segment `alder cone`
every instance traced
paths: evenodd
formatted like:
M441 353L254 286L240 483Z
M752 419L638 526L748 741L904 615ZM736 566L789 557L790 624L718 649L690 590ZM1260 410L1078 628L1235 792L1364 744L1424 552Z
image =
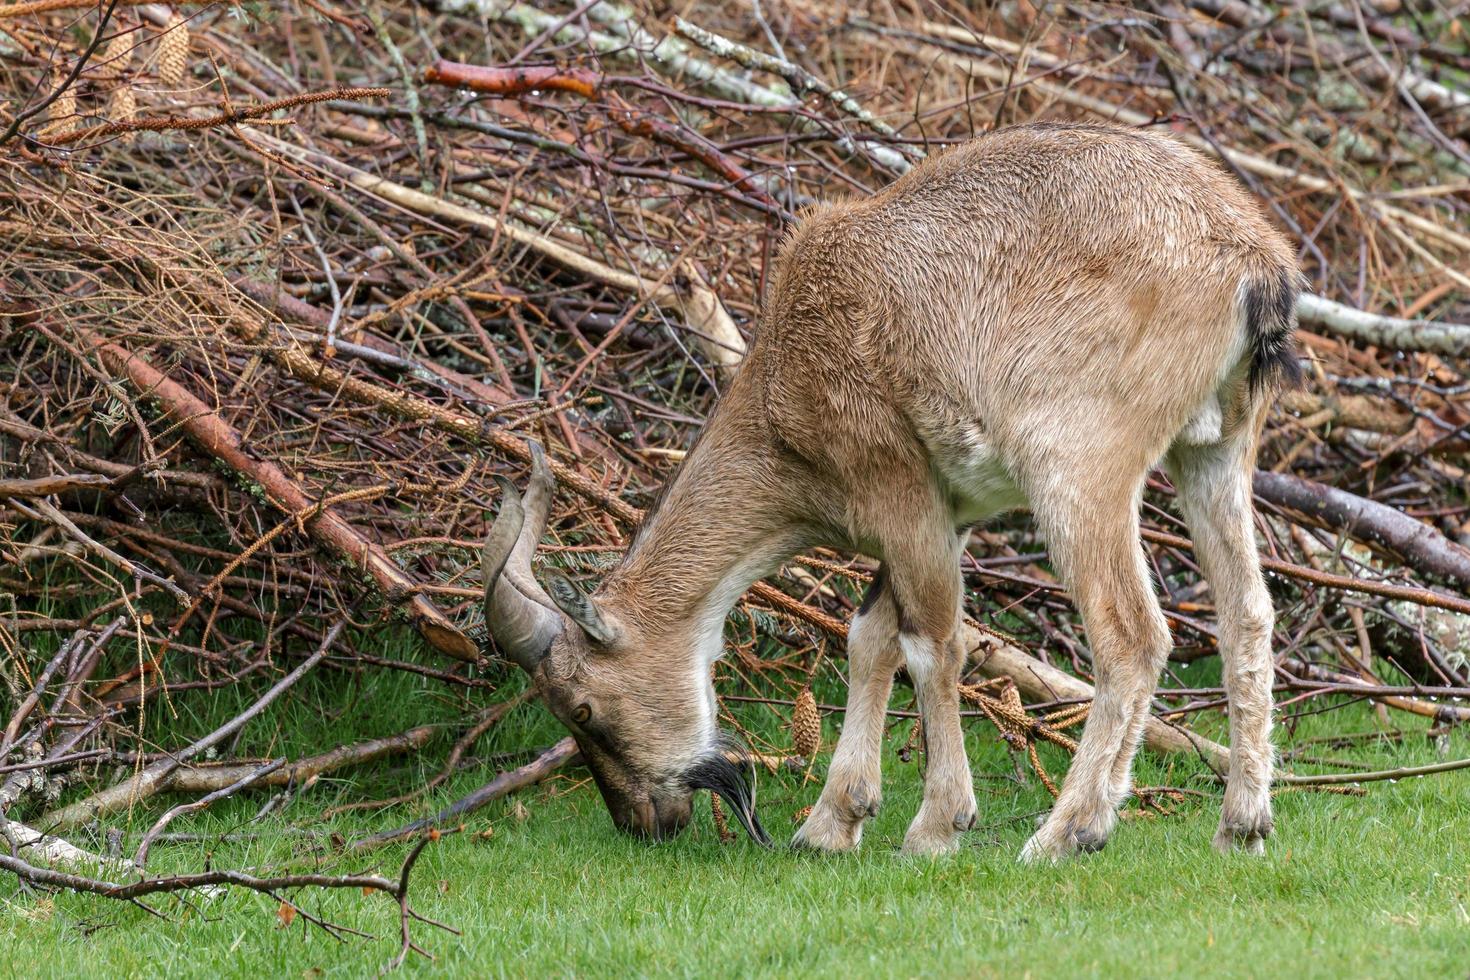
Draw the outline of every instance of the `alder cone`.
M797 754L808 759L813 758L821 748L821 722L815 699L810 688L804 688L798 696L795 702L791 724L791 731L794 749Z
M169 20L164 32L158 40L158 75L161 83L168 86L178 86L182 81L188 65L188 52L190 40L189 30L187 21L176 13Z

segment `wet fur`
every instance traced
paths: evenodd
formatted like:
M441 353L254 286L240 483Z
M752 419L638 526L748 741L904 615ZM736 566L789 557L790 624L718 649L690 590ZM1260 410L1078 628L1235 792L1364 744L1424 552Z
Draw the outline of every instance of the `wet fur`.
M1235 180L1191 149L1157 132L1056 124L998 131L934 157L872 198L817 208L787 237L748 358L622 562L592 598L615 638L595 648L569 631L550 654L551 704L592 700L617 748L605 760L636 793L682 779L744 801L731 771L709 761L717 742L708 666L720 654L723 617L746 587L798 550L821 543L870 553L884 563L848 638L851 685L847 717L822 795L797 841L825 851L852 848L878 804L881 725L895 669L905 663L918 695L929 755L923 803L904 840L908 852L947 852L976 814L954 687L967 653L959 644L961 526L1016 507L1030 507L1082 615L1097 667L1097 697L1059 801L1024 855L1047 859L1101 846L1111 830L1170 638L1139 546L1138 511L1145 475L1160 462L1169 470L1215 593L1232 724L1231 766L1218 844L1257 850L1270 827L1270 605L1255 552L1248 479L1269 397L1297 371L1291 336L1299 277L1292 248Z

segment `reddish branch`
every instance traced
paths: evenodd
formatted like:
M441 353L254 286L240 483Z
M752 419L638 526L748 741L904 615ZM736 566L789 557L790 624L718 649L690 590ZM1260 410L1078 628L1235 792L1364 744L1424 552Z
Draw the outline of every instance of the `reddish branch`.
M182 385L170 379L139 356L78 326L72 331L87 343L110 369L127 377L138 390L157 400L167 415L176 420L202 450L263 490L271 503L285 513L300 516L305 530L318 543L368 574L389 602L399 607L432 646L449 656L469 662L478 661L478 648L433 603L417 592L418 586L378 547L330 509L318 507L278 466L247 451L239 434L220 415Z
M601 90L606 79L600 74L580 69L551 67L497 68L440 60L424 71L424 82L504 96L518 96L544 90L571 92L591 98ZM626 132L656 141L688 155L768 206L781 210L779 206L756 181L751 173L708 141L684 128L652 115L638 112L625 104L618 104L610 114L611 120Z
M648 138L673 148L698 160L727 180L769 205L779 207L756 181L750 173L706 140L682 127L677 126L655 116L635 113L631 107L621 106L611 113L612 120L626 132Z
M603 76L599 73L581 69L550 66L540 67L494 68L443 60L439 60L425 70L423 80L428 83L505 96L519 96L544 90L567 92L590 98L596 95L602 86Z

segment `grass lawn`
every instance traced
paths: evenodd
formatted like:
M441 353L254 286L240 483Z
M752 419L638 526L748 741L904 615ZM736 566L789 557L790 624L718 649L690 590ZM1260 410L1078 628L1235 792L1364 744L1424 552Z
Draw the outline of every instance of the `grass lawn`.
M472 816L467 831L430 845L414 875L418 910L463 929L459 937L420 927L415 935L438 960L410 960L408 971L460 976L569 974L960 976L1467 976L1470 959L1470 773L1372 785L1366 797L1291 792L1278 797L1278 832L1265 859L1218 855L1209 847L1219 800L1192 760L1141 759L1138 783L1207 788L1208 799L1185 802L1174 816L1125 819L1106 851L1055 867L1022 867L1014 859L1048 797L1034 777L1018 783L1008 753L983 721L968 726L982 816L960 855L935 862L901 858L896 850L921 793L919 765L896 760L908 724L890 731L884 806L858 854L832 858L718 841L705 804L693 829L675 842L653 847L616 834L594 789L575 771ZM298 920L281 928L272 899L236 889L220 899L155 900L161 919L132 907L75 895L29 895L0 879L0 976L361 976L373 973L396 952L396 914L387 899L350 892L300 894L305 909L380 937L340 943ZM170 829L218 835L247 829L255 839L155 847L155 871L278 865L314 852L315 845L285 831L294 826L352 837L403 823L423 811L413 806L315 824L314 815L334 802L388 795L416 776L399 759L380 770L324 779L278 816L247 826L263 798L232 800ZM402 729L419 720L454 716L439 686L400 675L370 677L341 689L341 678L316 677L253 728L240 752L282 753ZM1458 733L1436 748L1418 735L1315 750L1372 769L1470 755L1470 737ZM814 801L820 785L793 775L762 776L759 807L770 832L784 842L798 809ZM518 709L475 750L483 754L547 744L559 733L542 708ZM1356 706L1303 719L1294 738L1375 728L1372 712ZM127 851L170 799L113 821L128 830ZM463 773L430 802L437 806L485 781L485 770ZM333 871L361 870L363 862L395 871L403 846ZM748 707L741 718L774 734L780 720L765 708ZM413 766L431 775L453 733ZM1054 773L1065 769L1064 756L1042 750ZM209 722L180 715L172 723L186 730ZM824 719L829 750L838 717Z

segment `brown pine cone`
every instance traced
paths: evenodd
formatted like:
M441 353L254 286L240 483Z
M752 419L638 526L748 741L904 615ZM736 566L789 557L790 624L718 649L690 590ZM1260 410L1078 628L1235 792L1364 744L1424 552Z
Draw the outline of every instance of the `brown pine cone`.
M136 95L130 85L125 84L113 92L109 102L108 111L108 122L125 122L133 118L137 111ZM117 138L124 144L132 143L136 136L134 132L120 134Z
M814 696L809 687L803 689L795 701L791 725L792 740L796 754L810 760L821 750L821 721Z
M102 67L113 77L119 77L126 73L131 63L138 35L136 31L124 29L108 42L101 59Z
M70 131L76 123L77 105L75 86L68 86L49 106L47 112L48 123L41 132L45 135L61 135ZM66 81L66 73L58 71L53 74L51 81L53 91Z
M164 86L176 87L181 84L188 66L190 35L187 20L175 13L170 18L163 33L158 40L158 78Z

